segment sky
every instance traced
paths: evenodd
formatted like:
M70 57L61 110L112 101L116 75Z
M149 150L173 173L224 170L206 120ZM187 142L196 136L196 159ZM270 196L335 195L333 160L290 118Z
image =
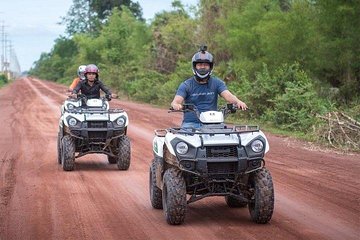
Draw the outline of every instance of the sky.
M5 32L15 52L22 71L29 70L35 61L37 61L43 52L50 52L54 44L55 39L61 35L65 35L65 26L58 24L67 13L72 4L72 0L0 0L0 26L4 25ZM149 21L155 14L164 10L171 10L171 2L174 0L133 0L139 2L143 10L143 17ZM196 5L199 0L180 0L185 5Z

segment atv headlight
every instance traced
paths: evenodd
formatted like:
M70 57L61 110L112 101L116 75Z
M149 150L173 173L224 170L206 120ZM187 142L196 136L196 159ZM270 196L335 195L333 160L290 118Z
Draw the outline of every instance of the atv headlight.
M107 104L105 103L102 105L102 109L105 110L107 109Z
M126 120L126 118L122 116L123 117L120 117L116 120L116 124L122 127L125 126Z
M259 152L263 151L264 145L262 141L257 139L258 140L253 141L251 144L251 148L255 153L259 153Z
M78 121L74 118L70 118L68 121L68 124L73 127L76 126L77 122Z
M180 154L182 154L182 155L187 153L189 148L187 144L184 142L180 142L176 144L176 152Z

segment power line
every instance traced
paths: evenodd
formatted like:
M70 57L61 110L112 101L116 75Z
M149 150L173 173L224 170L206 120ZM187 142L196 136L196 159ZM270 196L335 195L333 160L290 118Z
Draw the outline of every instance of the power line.
M7 77L9 79L14 79L21 75L21 71L20 66L14 49L9 36L5 31L5 27L6 27L4 22L3 20L0 26L1 42L1 73Z

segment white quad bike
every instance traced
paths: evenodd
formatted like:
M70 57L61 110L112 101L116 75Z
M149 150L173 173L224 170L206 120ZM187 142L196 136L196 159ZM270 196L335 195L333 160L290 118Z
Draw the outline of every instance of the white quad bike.
M229 127L224 124L224 118L230 113L236 112L236 107L229 104L217 111L208 111L200 114L193 106L185 104L182 111L195 111L202 124L202 128L194 129L169 128L155 130L155 136L153 140L153 150L154 156L150 168L149 188L151 205L156 209L164 209L165 218L170 225L177 225L183 223L186 214L187 204L211 196L224 196L228 206L232 208L240 208L248 206L251 218L254 222L263 224L269 222L272 216L274 207L274 191L272 178L270 172L265 167L264 155L269 151L269 145L266 137L258 126L240 125Z
M61 117L59 121L59 129L57 143L58 157L58 163L62 165L64 171L72 171L74 167L75 158L83 156L87 154L96 153L106 154L111 165L117 163L118 170L126 170L130 167L131 150L130 141L127 135L127 128L129 121L127 113L122 109L109 109L109 103L105 97L98 99L88 99L83 95L78 95L77 99L67 98L61 108Z

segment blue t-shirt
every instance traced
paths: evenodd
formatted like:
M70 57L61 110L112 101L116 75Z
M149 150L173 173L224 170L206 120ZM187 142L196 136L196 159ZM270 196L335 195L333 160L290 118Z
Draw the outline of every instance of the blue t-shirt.
M217 111L217 105L218 95L222 93L223 91L227 90L225 83L221 80L215 77L211 76L206 84L201 84L196 81L194 77L192 77L184 81L179 87L175 95L183 96L185 104L194 104L200 113L206 111ZM194 112L185 112L183 122L199 122Z

